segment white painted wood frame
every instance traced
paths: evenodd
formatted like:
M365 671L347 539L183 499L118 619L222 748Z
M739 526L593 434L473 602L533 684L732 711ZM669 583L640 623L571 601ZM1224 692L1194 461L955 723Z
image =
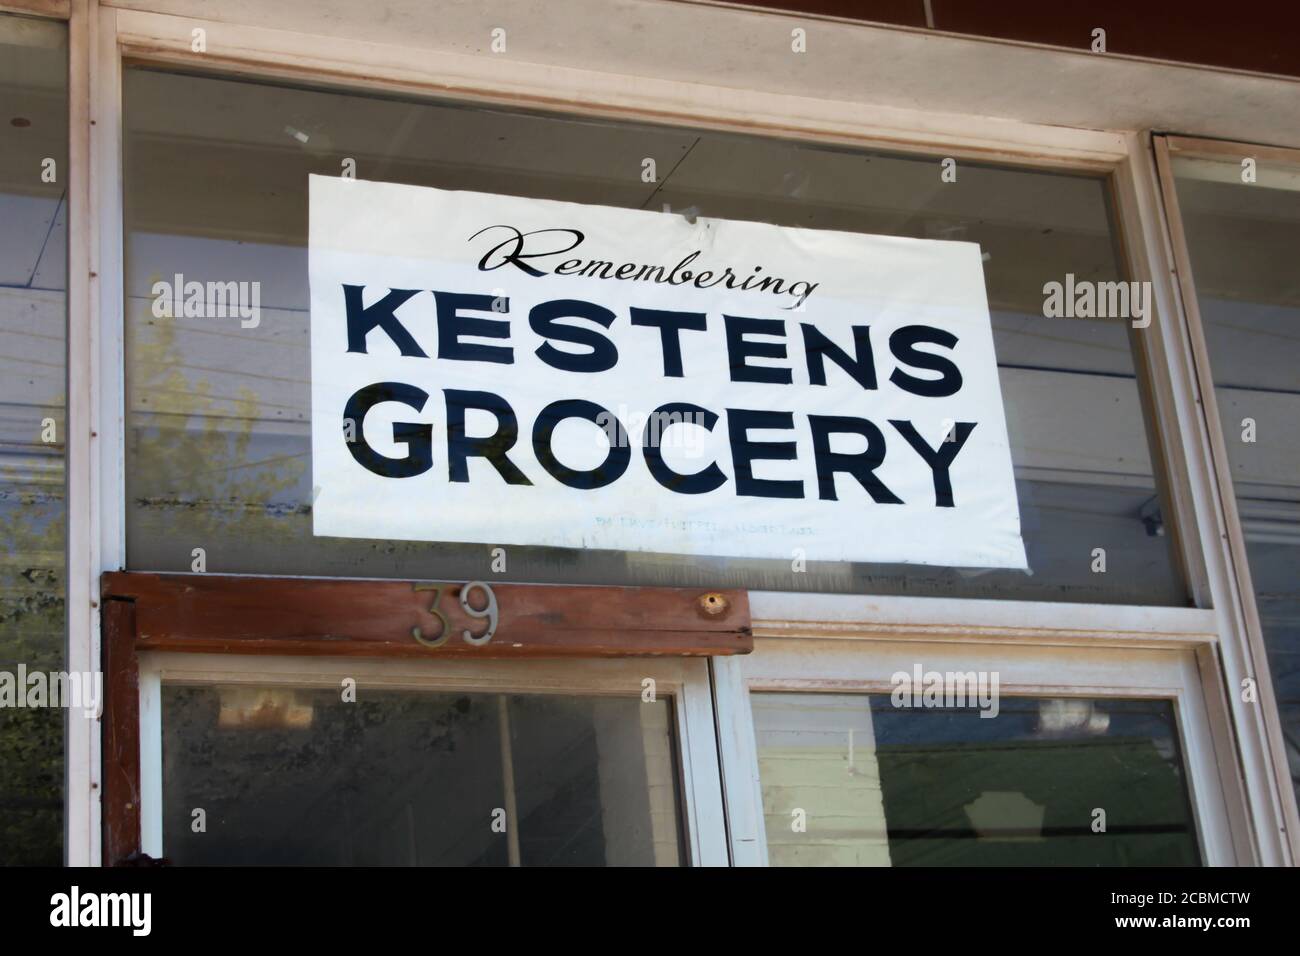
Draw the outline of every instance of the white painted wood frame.
M139 664L141 740L141 834L143 851L152 856L164 856L162 813L163 795L161 690L164 683L275 686L339 689L344 678L355 679L359 696L373 690L413 690L495 694L556 694L642 698L644 680L653 678L656 698L671 697L680 782L680 818L690 863L699 866L727 866L729 861L714 716L706 658L685 658L502 661L472 661L259 656L142 653Z
M1072 697L1170 700L1174 706L1198 843L1205 864L1230 866L1251 855L1248 831L1234 827L1220 772L1220 761L1232 761L1230 740L1216 740L1195 647L1125 648L1077 643L1065 646L993 643L973 640L932 641L922 632L906 640L803 637L758 640L752 655L714 660L715 685L734 865L764 866L768 864L761 784L750 699L751 692L774 691L814 693L889 693L893 688L889 677L899 671L910 673L919 662L926 671L999 673L999 696Z
M1267 146L1157 135L1153 139L1160 196L1169 225L1172 259L1186 319L1189 358L1196 378L1198 412L1203 416L1207 456L1218 502L1224 516L1222 533L1214 544L1224 555L1222 562L1233 571L1223 612L1233 614L1234 633L1245 637L1223 647L1227 686L1238 689L1247 678L1253 679L1259 693L1254 703L1247 703L1236 693L1230 695L1238 723L1249 727L1243 749L1268 750L1276 780L1276 789L1261 786L1260 798L1276 795L1280 805L1274 812L1289 832L1293 862L1300 854L1300 820L1290 776L1264 639L1219 411L1191 261L1176 192L1172 156L1179 155L1224 160L1234 168L1247 156L1300 170L1300 151Z

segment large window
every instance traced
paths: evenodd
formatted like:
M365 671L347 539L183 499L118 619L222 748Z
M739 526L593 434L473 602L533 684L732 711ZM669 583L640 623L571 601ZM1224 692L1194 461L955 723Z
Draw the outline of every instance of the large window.
M1273 683L1294 787L1300 794L1300 429L1300 376L1296 364L1300 325L1300 154L1287 159L1272 151L1224 144L1199 155L1194 143L1173 151L1172 168L1221 430Z
M310 90L132 68L125 75L127 563L132 569L191 570L201 548L206 571L460 579L489 567L493 543L454 545L313 538L307 256L307 177L353 170L358 178L770 222L784 225L977 242L981 246L1030 572L819 562L812 548L805 572L788 561L733 560L720 540L717 558L513 547L506 578L539 582L745 586L767 589L1180 605L1188 598L1171 552L1143 407L1137 336L1126 318L1049 318L1043 313L1046 283L1124 280L1105 177L962 162L956 182L944 182L940 158L887 154L719 133ZM159 318L152 307L156 282L258 282L262 320L253 328L237 319ZM658 165L656 182L642 179L647 157Z
M0 865L59 865L63 856L64 709L54 705L50 681L65 668L65 472L67 204L67 30L63 24L0 14Z

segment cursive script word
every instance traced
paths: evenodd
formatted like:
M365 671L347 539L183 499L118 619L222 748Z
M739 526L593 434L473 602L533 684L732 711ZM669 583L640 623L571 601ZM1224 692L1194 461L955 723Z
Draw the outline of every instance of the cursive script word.
M509 264L537 279L549 274L590 278L654 282L676 286L690 284L702 289L723 285L728 289L765 292L793 297L795 301L784 309L798 309L820 284L803 280L795 281L772 275L760 275L764 267L756 265L744 277L729 266L718 269L693 270L689 268L702 254L700 250L690 252L670 267L662 264L616 263L610 260L571 258L552 266L549 272L534 264L530 260L553 258L571 252L585 241L585 235L575 228L551 228L523 232L513 226L498 224L480 230L470 237L469 242L492 230L508 230L510 235L486 251L478 263L479 271L493 271ZM529 242L530 238L556 233L566 234L572 241L561 248L548 248L556 243L545 243L540 250L536 241Z

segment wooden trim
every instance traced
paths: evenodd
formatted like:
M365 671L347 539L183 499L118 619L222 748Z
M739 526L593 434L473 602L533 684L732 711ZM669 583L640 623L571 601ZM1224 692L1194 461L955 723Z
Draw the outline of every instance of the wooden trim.
M95 499L99 479L93 463L98 429L93 387L98 371L94 353L97 335L95 302L97 217L95 188L91 171L95 137L92 104L99 9L96 0L74 0L68 31L68 58L67 259L66 424L65 428L67 667L74 672L95 672L101 669L97 643L100 616L95 597L95 576L98 572ZM92 726L69 722L65 747L65 860L69 866L91 866L99 864L101 823L99 802L100 733Z
M1236 855L1241 864L1259 865L1264 855L1253 828L1245 772L1234 732L1234 719L1229 698L1228 685L1219 657L1219 647L1203 646L1195 649L1196 678L1202 690L1205 733L1213 752L1212 757L1228 812L1231 844L1236 848Z
M1300 156L1294 148L1170 135L1161 137L1170 152L1194 157L1221 158L1237 161L1247 157L1290 166L1300 165Z
M1134 176L1134 164L1146 161L1142 139L1135 134L1129 136L1130 155L1112 176L1110 194L1114 227L1120 239L1120 254L1131 279L1148 282L1152 292L1145 326L1128 322L1128 334L1138 385L1144 425L1158 497L1170 540L1168 547L1191 602L1198 608L1212 607L1209 572L1203 551L1185 440L1188 433L1184 420L1186 394L1169 359L1179 357L1177 302L1167 273L1158 263L1162 239L1144 203Z
M1224 438L1210 360L1172 164L1172 151L1237 158L1245 156L1295 162L1298 152L1217 141L1155 136L1153 142L1155 169L1154 177L1168 225L1171 258L1182 302L1188 343L1186 354L1196 382L1202 442L1221 526L1217 550L1224 577L1223 596L1216 604L1224 613L1233 638L1223 643L1223 667L1237 721L1247 777L1247 791L1255 808L1257 833L1265 865L1292 865L1300 855L1300 812L1294 794L1266 648ZM1258 693L1257 703L1247 705L1236 691L1246 677L1255 680Z
M422 661L407 658L299 657L164 652L139 655L142 759L142 850L154 857L167 857L161 813L164 797L161 754L164 729L160 711L162 688L171 685L339 688L341 679L353 679L360 693L397 690L420 693L512 694L637 698L644 694L646 678L654 680L657 694L673 698L673 722L680 775L681 820L692 866L727 866L727 833L709 671L711 659L679 657L639 658L560 658L511 663L503 660L475 660L469 656ZM725 658L732 663L747 658Z
M753 648L748 592L658 588L492 584L500 614L494 637L479 646L461 638L463 630L477 636L485 631L485 620L464 613L459 598L466 584L160 574L116 572L102 576L103 599L133 601L136 627L134 649L266 654L408 657L534 658L549 657L703 656L748 653ZM443 634L445 626L431 610L435 598L452 631L441 646L428 646ZM474 607L482 605L484 596L476 587L468 597ZM424 644L413 635L419 627Z
M1173 701L1202 860L1207 865L1246 865L1253 862L1249 847L1238 844L1233 835L1241 832L1220 782L1231 771L1220 761L1204 681L1197 668L1198 648L1140 648L1016 646L972 642L964 645L903 639L866 645L838 640L759 638L754 655L714 662L717 695L716 707L732 849L737 865L767 866L761 783L752 727L751 692L846 693L887 693L894 688L891 675L921 665L927 670L998 673L1000 696L1163 699ZM1205 654L1214 654L1210 645L1202 645Z
M758 750L749 691L744 679L744 658L729 658L711 661L720 771L727 808L727 828L731 865L738 867L764 867L769 863L761 783L758 772Z
M755 591L749 592L754 637L822 638L842 640L917 640L949 642L1134 647L1211 646L1217 641L1218 621L1215 611L1197 608L1084 604L1056 602L975 600L960 598L862 595Z
M462 611L459 599L467 584L111 572L102 576L102 656L106 682L103 727L102 847L104 865L148 865L155 862L142 854L142 744L156 747L156 741L142 740L140 651L186 651L185 658L202 661L204 652L247 663L249 655L311 655L321 658L441 659L443 668L471 668L475 659L566 658L566 672L592 658L651 656L679 658L750 653L753 647L747 591L503 584L491 586L500 612L493 638L480 646L461 640L460 631L482 634L485 622ZM678 731L683 759L683 780L688 783L692 858L697 862L725 863L726 849L712 710L706 679L703 689L682 684ZM414 640L413 627L436 639L445 625L450 631L446 642L434 648ZM445 624L429 611L436 587ZM160 788L156 756L151 760L150 788ZM467 599L478 608L485 594L473 587ZM158 732L156 710L145 734ZM157 805L158 792L147 796Z
M47 18L52 19L69 20L71 16L71 0L1 0L0 5L0 13L9 13Z
M105 704L102 721L103 745L102 845L105 865L116 865L139 853L141 836L141 809L138 658L135 649L136 627L136 607L130 600L111 598L103 603L102 650L105 672Z
M754 636L758 638L826 639L852 641L891 641L906 640L961 644L1002 644L1046 647L1063 646L1130 648L1182 648L1215 645L1217 637L1213 630L1176 631L1165 632L1123 631L1101 632L1084 627L1022 628L973 624L890 623L821 621L782 621L760 620L754 624Z
M118 18L118 42L125 62L229 73L254 79L343 85L361 92L447 97L463 102L701 128L877 149L976 159L1028 166L1104 172L1125 157L1123 136L1115 132L893 107L750 90L662 77L640 76L378 42L362 38L336 37L123 8ZM192 52L192 29L206 29L209 47L201 55Z
M1197 604L1212 621L1207 627L1217 633L1219 641L1196 646L1197 662L1223 656L1227 674L1236 670L1243 633L1239 616L1233 611L1236 600L1226 542L1227 537L1203 413L1201 384L1195 369L1187 316L1188 307L1175 265L1171 227L1156 172L1151 134L1132 135L1130 157L1115 177L1121 217L1137 241L1132 251L1139 268L1136 277L1151 280L1155 317L1144 333L1150 357L1153 398L1162 412L1157 417L1161 439L1165 443L1173 524ZM1207 726L1207 745L1217 758L1221 798L1230 828L1226 840L1238 865L1275 864L1288 860L1285 844L1270 837L1271 824L1258 822L1275 817L1268 794L1271 787L1267 759L1261 764L1259 729L1230 706L1214 706L1230 687L1221 682L1222 672L1200 669L1200 714ZM1211 682L1212 672L1221 679L1217 685Z

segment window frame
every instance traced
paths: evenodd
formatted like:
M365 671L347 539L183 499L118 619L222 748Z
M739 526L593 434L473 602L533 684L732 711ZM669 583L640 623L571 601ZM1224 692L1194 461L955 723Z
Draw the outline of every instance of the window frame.
M163 794L161 691L163 682L205 685L285 686L339 689L344 678L355 678L359 694L378 689L493 694L553 694L641 698L643 679L654 679L657 696L673 697L672 725L678 777L678 816L687 857L683 866L728 866L729 860L707 661L698 658L610 659L509 661L497 660L441 660L259 656L173 652L144 652L139 661L141 776L141 851L155 858L165 857L162 816Z
M1226 519L1222 546L1227 553L1236 582L1240 633L1246 638L1239 650L1241 676L1236 685L1248 677L1255 679L1259 707L1242 706L1250 712L1242 717L1254 721L1261 744L1269 750L1277 779L1280 816L1285 820L1294 845L1300 846L1300 812L1288 768L1288 762L1253 580L1215 388L1211 360L1196 288L1189 247L1177 194L1173 160L1176 155L1237 162L1248 156L1300 169L1300 150L1254 144L1161 134L1152 138L1161 196L1170 227L1171 250L1188 330L1198 390L1205 400L1198 403L1204 417L1217 494Z
M1231 761L1231 740L1214 732L1211 703L1216 675L1203 672L1213 662L1200 652L1212 646L1212 636L1188 634L1185 642L1157 638L1145 647L1136 643L1099 645L1087 639L1053 645L1019 640L1010 628L999 635L991 628L982 634L929 634L856 636L802 635L758 639L754 654L713 662L733 856L736 865L768 866L760 775L750 699L751 692L784 691L807 693L889 693L891 673L911 670L919 660L928 671L998 671L1000 695L1011 696L1166 699L1174 704L1191 810L1204 866L1234 865L1250 858L1250 834L1233 823L1230 776L1223 773L1223 764Z
M121 82L123 62L185 67L255 78L344 85L358 92L400 92L697 126L856 146L1106 174L1110 178L1131 279L1152 281L1156 317L1134 358L1150 396L1149 420L1154 424L1153 458L1163 458L1168 504L1188 587L1195 605L1215 620L1196 658L1205 674L1222 655L1228 687L1248 669L1239 580L1221 543L1231 522L1214 487L1214 471L1179 296L1170 271L1168 223L1163 217L1148 135L1029 124L920 110L865 106L651 77L637 77L462 55L99 5L95 0L71 0L71 66L69 367L87 370L69 391L69 668L97 669L101 659L96 579L124 567L123 392ZM901 637L956 609L967 623L1008 614L1038 622L1017 640L1053 644L1065 605L935 598L862 599L846 621L838 596L806 593L771 599L766 620L754 624L796 634L805 622L889 630ZM1241 774L1233 760L1223 767L1235 831L1252 830L1257 838L1244 862L1282 863L1294 858L1279 803L1273 753L1259 745L1259 725L1221 685L1207 699L1217 736L1238 737ZM79 727L69 738L69 863L99 863L101 748L98 733ZM1101 643L1112 633L1177 639L1172 609L1072 605L1076 632ZM191 52L191 29L208 30L209 52ZM883 605L903 620L875 617ZM824 29L859 29L829 22Z

